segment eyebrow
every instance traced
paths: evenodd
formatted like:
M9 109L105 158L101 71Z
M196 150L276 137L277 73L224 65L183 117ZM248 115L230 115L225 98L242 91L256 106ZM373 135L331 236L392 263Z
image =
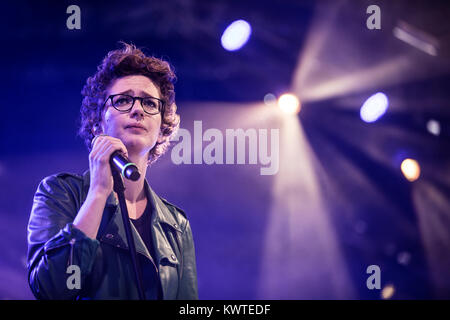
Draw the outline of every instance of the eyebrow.
M119 94L125 94L134 95L134 91L130 89L127 90L122 92L116 93ZM149 97L158 98L144 91L140 91L139 93L144 96Z

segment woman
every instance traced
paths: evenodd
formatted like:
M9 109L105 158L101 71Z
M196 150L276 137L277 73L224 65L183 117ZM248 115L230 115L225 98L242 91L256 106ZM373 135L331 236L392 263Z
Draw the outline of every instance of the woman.
M45 178L40 184L36 193L28 226L28 279L33 294L39 299L138 299L138 293L117 198L113 188L113 179L109 161L113 152L120 151L138 166L141 176L136 182L124 179L125 197L137 253L145 299L198 299L194 243L190 225L183 211L155 194L145 179L148 165L157 160L167 149L170 138L179 127L179 116L176 111L173 81L176 77L167 62L148 56L134 46L124 43L122 49L112 51L105 57L96 74L88 79L82 93L84 97L81 109L81 125L79 133L84 139L89 150L89 170L82 175L63 173Z

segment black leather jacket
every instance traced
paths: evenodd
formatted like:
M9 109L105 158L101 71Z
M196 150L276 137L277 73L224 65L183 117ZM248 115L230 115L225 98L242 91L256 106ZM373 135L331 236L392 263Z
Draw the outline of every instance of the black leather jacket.
M88 170L83 176L64 173L47 177L40 184L36 192L28 226L28 282L33 293L37 299L138 299L138 294L133 275L132 265L117 199L112 192L107 200L96 240L87 237L81 230L74 227L72 223L87 195L90 180ZM196 265L194 244L190 225L183 211L158 196L144 181L154 209L151 222L152 228L152 238L155 254L153 260L136 229L131 223L137 253L146 257L139 260L149 263L141 268L153 267L159 276L163 299L198 299ZM71 289L67 286L68 277L73 274L67 270L69 265L75 265L79 267L81 279L80 289L75 288Z

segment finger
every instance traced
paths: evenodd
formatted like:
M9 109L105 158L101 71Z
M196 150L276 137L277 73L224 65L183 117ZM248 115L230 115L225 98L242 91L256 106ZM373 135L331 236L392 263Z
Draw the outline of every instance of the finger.
M120 139L108 136L106 139L113 145L117 147L117 149L116 150L121 152L125 155L128 156L128 151L126 147Z
M102 138L101 136L97 136L94 138L96 138L93 144L93 146L90 153L90 158L95 158L104 151L105 145L106 147L106 142L107 140Z
M93 148L97 142L98 141L109 141L112 143L120 144L122 147L122 148L126 150L126 148L122 141L120 139L106 135L107 134L100 134L102 135L95 136L91 144L92 144Z
M94 148L91 152L89 157L95 161L109 161L111 154L115 151L111 151L108 155L108 150L111 146L114 150L119 150L121 151L125 149L120 142L112 141L108 138L102 137L103 138L99 138L95 144ZM104 158L107 157L107 159Z
M104 136L108 136L105 134L100 134L95 136L94 136L93 140L91 142L91 148L94 148L96 141L100 138Z
M117 151L122 151L123 153L121 146L119 145L112 144L108 144L103 147L101 151L99 151L99 158L103 159L104 158L109 160L110 159L112 154Z
M102 156L108 146L114 146L115 150L111 152L117 151L116 150L121 152L122 153L126 156L128 156L128 152L126 147L122 142L121 140L110 136L104 135L102 136L98 136L98 137L94 143L94 146L91 152L91 157L93 158L97 156Z

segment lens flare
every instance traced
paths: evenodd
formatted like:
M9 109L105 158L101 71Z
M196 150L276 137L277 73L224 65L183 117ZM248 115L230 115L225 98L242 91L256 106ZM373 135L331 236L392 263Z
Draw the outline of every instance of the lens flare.
M287 93L282 95L281 95L278 100L278 105L279 107L282 111L283 112L287 114L295 114L299 112L301 107L299 99L293 94Z
M229 51L235 51L240 49L246 44L250 37L252 30L250 24L244 20L237 20L230 24L225 30L221 38L221 41L223 48Z
M392 298L395 292L395 288L394 285L390 284L388 284L382 289L381 294L381 298L386 300Z
M413 159L407 158L401 163L401 170L403 174L406 178L407 179L412 182L418 179L420 175L420 167L417 161Z
M378 92L367 99L363 105L360 110L360 116L362 120L368 123L374 122L380 118L386 111L388 107L389 102L387 97L384 93Z
M276 102L277 100L275 95L271 93L269 93L264 96L264 101L265 105L269 106L276 105Z
M430 119L426 124L428 132L436 136L439 136L441 129L440 123L437 121L433 119Z

